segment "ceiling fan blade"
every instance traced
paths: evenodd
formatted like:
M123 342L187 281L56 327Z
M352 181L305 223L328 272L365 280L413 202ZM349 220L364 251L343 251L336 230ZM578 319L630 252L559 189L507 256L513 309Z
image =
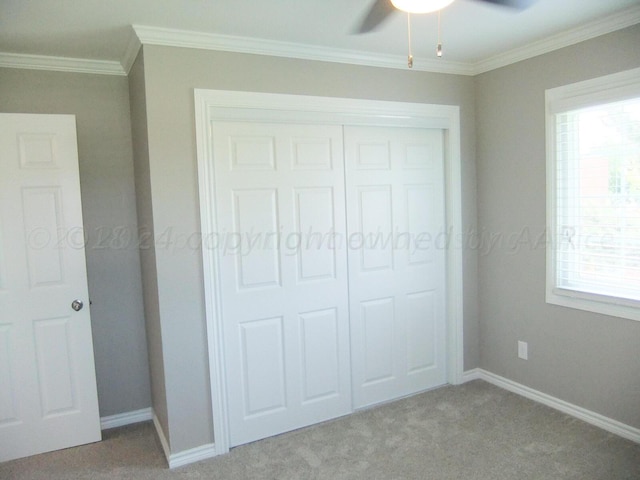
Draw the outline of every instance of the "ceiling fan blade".
M476 0L483 2L488 3L505 6L521 10L523 10L531 6L537 0Z
M375 30L383 24L396 10L389 0L375 0L364 19L354 33L367 33Z

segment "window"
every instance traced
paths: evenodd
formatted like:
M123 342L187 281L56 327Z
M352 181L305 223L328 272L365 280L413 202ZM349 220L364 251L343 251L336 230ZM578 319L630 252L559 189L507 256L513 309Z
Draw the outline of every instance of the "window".
M547 121L547 197L549 236L547 255L547 302L611 315L640 320L640 69L634 70L546 91Z

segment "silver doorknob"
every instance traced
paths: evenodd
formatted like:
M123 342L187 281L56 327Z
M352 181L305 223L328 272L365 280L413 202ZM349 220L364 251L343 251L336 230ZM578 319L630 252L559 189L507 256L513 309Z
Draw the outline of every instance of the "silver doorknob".
M80 311L83 307L83 302L79 300L74 300L71 305L71 306L74 311Z

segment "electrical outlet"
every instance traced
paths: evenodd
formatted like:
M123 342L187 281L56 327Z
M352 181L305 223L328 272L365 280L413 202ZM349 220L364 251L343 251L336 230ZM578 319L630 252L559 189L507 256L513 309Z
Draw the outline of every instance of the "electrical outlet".
M518 341L518 356L519 358L524 360L528 360L528 343L523 341Z

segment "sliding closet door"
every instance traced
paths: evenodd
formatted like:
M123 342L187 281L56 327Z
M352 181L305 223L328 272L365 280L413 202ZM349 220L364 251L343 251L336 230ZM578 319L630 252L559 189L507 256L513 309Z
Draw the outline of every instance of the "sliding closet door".
M345 203L342 128L338 126L304 126L224 122L213 125L218 236L205 240L204 247L218 250L220 300L224 334L229 416L230 445L235 446L349 413L352 409L349 349L348 289L346 251L335 247L335 233L345 231Z
M443 157L443 133L439 130L369 127L346 127L344 136L347 183L348 231L350 241L349 256L349 272L352 374L354 407L358 408L407 395L446 383L445 260L446 251Z

